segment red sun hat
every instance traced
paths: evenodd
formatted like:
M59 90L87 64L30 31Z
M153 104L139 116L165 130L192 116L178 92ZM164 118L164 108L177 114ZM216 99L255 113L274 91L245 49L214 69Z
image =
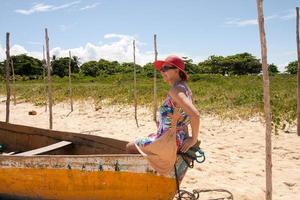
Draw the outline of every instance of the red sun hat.
M186 78L188 78L188 76L185 70L185 65L183 60L179 57L174 55L172 55L168 56L165 60L158 60L153 63L155 68L155 69L159 71L163 66L168 65L174 66L176 67L185 74Z

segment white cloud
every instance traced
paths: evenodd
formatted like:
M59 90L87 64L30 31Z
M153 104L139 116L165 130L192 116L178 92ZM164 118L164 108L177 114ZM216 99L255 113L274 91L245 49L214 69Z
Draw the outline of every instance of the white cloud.
M241 27L247 26L256 25L258 24L258 20L256 19L248 19L244 20L238 19L239 18L233 19L229 18L225 23L227 25L231 25ZM265 17L265 20L270 20L278 18L278 16L276 15L273 15Z
M23 9L19 9L15 10L15 12L20 14L29 15L35 12L46 12L50 10L50 9L54 6L41 4L37 4L35 5L31 8L27 10Z
M96 7L101 3L94 3L94 4L83 6L85 7L80 8L80 10L86 10L91 9Z
M1 43L0 46L0 62L4 60L5 60L5 50L3 49Z
M256 25L258 24L257 19L250 19L246 20L236 19L230 19L226 21L225 24L228 25L232 25L240 27L252 25Z
M54 55L58 57L65 57L69 56L69 50L71 51L73 56L79 57L81 63L93 60L106 59L106 60L122 62L133 62L133 39L137 40L136 41L136 63L142 65L154 61L154 51L148 51L142 52L140 49L140 44L144 44L132 36L127 35L115 34L106 34L103 39L115 39L117 40L109 43L105 41L101 44L96 44L88 43L84 46L79 47L70 49L66 49L59 47L55 47L50 50L50 58ZM23 46L18 45L14 45L11 49L11 55L24 54L40 59L43 57L42 50L38 52L27 51ZM186 56L190 58L192 57L181 52L171 52L167 55L161 54L160 53L158 59L164 59L169 55ZM5 50L0 46L0 60L5 60ZM201 59L197 58L193 61L199 60Z
M201 56L197 56L193 58L193 63L197 63L202 62L207 59L207 57Z
M13 45L10 49L10 55L14 55L25 54L27 53L27 51L23 46L19 45Z
M288 62L281 64L278 65L278 70L281 72L285 72L286 70L286 68L285 67L290 63Z
M72 2L58 6L53 7L52 11L53 10L58 10L62 9L67 8L80 3L80 1L75 1L73 2Z
M118 39L110 43L104 41L103 44L96 44L88 43L84 46L76 48L68 49L64 49L60 47L55 47L50 50L50 56L55 55L58 57L64 57L68 56L69 49L73 53L71 54L79 57L81 62L86 62L92 60L106 59L111 61L116 60L119 62L133 62L133 46L132 42L134 38L133 36L117 34L108 34L104 36L104 39ZM140 52L139 45L140 41L136 41L136 63L142 65L148 62L153 61L154 55L148 52L144 53ZM42 52L32 52L28 51L22 46L18 45L14 45L11 49L11 55L24 54L35 57L42 60ZM0 60L5 60L5 50L0 45Z
M42 59L42 52L28 52L23 46L19 45L13 45L10 49L10 54L11 56L14 55L26 54L33 57L40 59ZM5 53L6 49L4 47L3 49L0 43L0 61L2 61L6 59L6 51Z
M273 15L265 17L265 20L269 20L278 18L280 17L276 14L274 15Z
M259 24L258 23L257 17L256 19L247 19L243 20L238 18L229 18L225 21L225 25L231 25L241 27L255 25ZM276 14L268 16L265 17L265 21L270 20L275 20L277 19L282 20L286 20L295 19L296 17L296 12L293 10L288 10L280 12L280 14Z
M296 17L296 11L294 10L288 10L290 11L286 11L284 15L283 13L283 15L279 17L280 19L285 20L295 19Z
M57 6L52 5L48 5L41 3L33 5L30 9L19 9L15 10L15 12L20 14L27 15L34 14L32 13L47 12L54 11L67 8L80 3L80 1L74 1L69 3Z
M112 33L111 33L104 35L105 40L106 39L115 38L126 38L133 39L133 37L131 36L120 34Z

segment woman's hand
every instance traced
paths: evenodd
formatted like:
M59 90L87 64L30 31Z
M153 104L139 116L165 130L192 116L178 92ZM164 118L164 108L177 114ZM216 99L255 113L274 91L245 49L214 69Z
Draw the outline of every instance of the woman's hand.
M182 145L180 149L180 151L184 153L188 151L190 147L191 148L194 144L195 145L197 141L198 140L191 137L188 137L188 138L184 140Z

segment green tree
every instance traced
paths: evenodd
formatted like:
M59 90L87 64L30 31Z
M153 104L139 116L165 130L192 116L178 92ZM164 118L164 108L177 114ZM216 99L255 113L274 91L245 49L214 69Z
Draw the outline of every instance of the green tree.
M100 73L100 72L98 68L98 62L96 61L88 61L81 65L80 69L80 73L81 73L86 76L90 76L95 77L101 74Z
M80 69L82 74L92 76L107 75L111 75L121 73L128 73L133 72L134 66L134 64L132 63L124 63L120 64L116 61L110 61L102 59L101 58L98 62L96 61L90 61L86 63L83 64ZM141 66L136 64L137 72L137 73L141 73L142 69Z
M229 74L239 75L250 74L257 74L261 72L261 65L260 61L250 54L248 53L243 53L241 54L237 54L225 57L221 56L212 55L206 60L198 64L198 68L197 73L203 73L222 74L222 75Z
M58 59L54 56L53 55L53 59L51 62L52 69L52 73L53 75L57 75L60 77L68 76L69 70L69 57L63 57ZM79 71L79 67L78 58L74 56L71 60L71 69L72 73L78 73Z
M286 68L286 72L290 74L297 74L298 62L297 61L293 61L289 63L285 68Z
M111 64L114 71L114 74L122 73L122 69L120 63L117 61L112 61Z
M116 61L111 62L107 60L103 59L100 59L98 62L97 67L98 65L98 69L100 72L98 73L102 74L106 74L111 75L118 73L119 67L119 63Z
M148 63L143 66L143 70L142 74L148 77L153 77L154 75L154 67L152 62Z
M198 67L197 65L198 70L197 70L199 74L210 74L211 72L211 65L208 64L204 62L202 62L198 63Z
M17 75L24 75L28 76L33 75L41 75L43 70L42 65L42 61L41 61L38 59L28 56L25 54L20 54L22 55L11 56L12 62L13 60L14 69L14 73Z
M199 69L199 73L208 73L217 74L221 74L223 75L228 74L229 70L229 67L231 63L222 56L211 55L208 59L204 61L199 63L198 65Z
M278 74L279 73L278 68L275 64L271 63L273 64L269 64L268 69L269 69L269 73L272 74Z
M121 64L122 72L123 73L133 73L134 69L134 63L132 62L125 62ZM136 64L136 71L137 73L141 73L142 71L142 67L140 65Z
M245 52L246 53L238 54L226 57L226 59L229 59L230 66L229 67L230 72L229 73L237 75L254 74L259 74L261 71L262 70L260 61L254 56L250 54Z
M183 57L183 60L185 64L185 71L187 71L187 73L192 74L197 73L198 69L196 68L198 68L196 64L193 63L193 60L187 57Z
M0 75L2 75L3 77L4 73L4 65L5 67L4 62L0 62Z

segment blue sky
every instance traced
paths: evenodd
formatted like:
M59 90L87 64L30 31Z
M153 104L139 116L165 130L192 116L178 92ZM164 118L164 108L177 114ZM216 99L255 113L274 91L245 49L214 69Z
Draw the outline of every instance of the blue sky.
M171 53L190 57L196 63L207 58L211 55L220 55L225 56L248 51L260 59L260 46L257 22L257 15L256 0L147 0L54 0L50 1L30 0L0 0L1 5L0 12L0 60L5 59L5 32L11 32L11 54L25 53L38 58L42 58L42 46L44 42L44 28L47 27L49 32L51 55L67 56L69 50L83 62L90 60L97 60L101 58L123 62L133 61L132 48L132 39L137 40L137 50L136 57L139 64L153 61L153 34L157 34L159 58L164 58ZM276 64L282 71L287 63L297 59L296 52L295 7L300 5L300 1L292 0L264 0L264 10L268 52L268 62Z

